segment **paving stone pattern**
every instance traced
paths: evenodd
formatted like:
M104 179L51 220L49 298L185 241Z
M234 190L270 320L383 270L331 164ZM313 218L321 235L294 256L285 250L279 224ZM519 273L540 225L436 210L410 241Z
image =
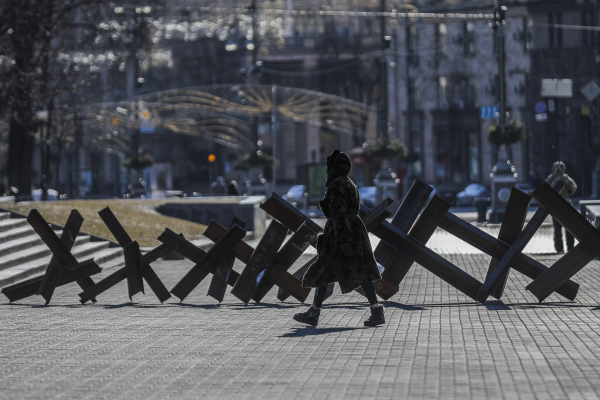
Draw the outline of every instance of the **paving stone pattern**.
M50 306L44 306L41 298L28 299L16 304L0 303L0 399L289 399L517 399L597 399L600 395L600 306L600 262L594 261L572 278L582 285L575 303L552 294L543 305L524 289L529 280L511 271L504 299L479 305L417 265L410 270L397 295L385 304L386 325L366 329L361 322L368 317L368 307L359 294L342 295L337 288L323 310L319 327L307 327L292 320L292 315L306 308L294 301L279 303L273 290L262 303L245 306L228 292L221 306L207 295L209 280L204 281L181 305L174 298L161 305L151 293L135 296L133 305L128 300L124 281L100 296L96 304L79 305L77 284L57 288ZM445 257L483 282L490 258L470 250L458 254L445 253ZM189 261L160 261L152 266L170 289L191 266ZM442 233L433 236L430 247L448 248ZM550 266L559 256L538 254L535 258ZM545 234L551 243L551 229L543 228ZM309 258L307 253L296 265Z

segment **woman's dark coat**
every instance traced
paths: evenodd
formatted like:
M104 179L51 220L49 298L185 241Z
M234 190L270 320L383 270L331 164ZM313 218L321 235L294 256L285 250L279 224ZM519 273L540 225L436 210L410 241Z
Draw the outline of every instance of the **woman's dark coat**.
M324 286L332 282L339 282L342 293L347 293L357 288L361 282L377 280L381 278L373 253L367 231L358 214L360 204L359 199L358 189L348 176L351 168L351 162L349 156L341 152L337 157L335 163L328 171L326 183L328 188L320 205L327 219L323 233L319 234L317 244L318 260L309 267L302 280L302 287L317 287ZM339 246L344 242L348 242L352 250L351 254L345 255Z

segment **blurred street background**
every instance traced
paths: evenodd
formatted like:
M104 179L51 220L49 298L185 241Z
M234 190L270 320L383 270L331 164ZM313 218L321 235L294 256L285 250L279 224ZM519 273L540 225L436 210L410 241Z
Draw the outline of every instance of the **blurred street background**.
M314 205L323 196L324 157L336 148L352 155L352 176L366 201L402 198L415 179L423 180L456 206L474 206L475 198L490 199L486 205L496 220L501 181L528 191L542 183L556 160L565 161L568 173L578 184L577 199L598 198L600 122L600 16L596 0L551 1L347 0L316 1L266 0L128 0L109 2L79 1L2 0L0 10L0 190L18 201L84 198L154 198L277 193L296 203Z

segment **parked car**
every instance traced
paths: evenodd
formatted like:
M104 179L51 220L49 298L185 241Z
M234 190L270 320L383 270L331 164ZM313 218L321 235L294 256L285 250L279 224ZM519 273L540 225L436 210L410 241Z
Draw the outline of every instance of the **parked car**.
M33 189L31 193L32 201L41 201L42 199L42 189ZM58 199L59 197L58 191L57 191L53 189L48 189L47 192L47 200L50 201L54 201Z
M468 185L465 189L457 194L454 205L459 207L464 206L469 206L473 205L473 199L480 197L490 197L490 190L484 186L480 184L473 183Z
M374 186L364 186L359 188L360 203L370 208L373 208L376 204L376 194L377 188Z
M305 198L307 194L305 185L294 185L288 190L286 194L283 195L283 198L290 203L295 205L296 207L303 206Z

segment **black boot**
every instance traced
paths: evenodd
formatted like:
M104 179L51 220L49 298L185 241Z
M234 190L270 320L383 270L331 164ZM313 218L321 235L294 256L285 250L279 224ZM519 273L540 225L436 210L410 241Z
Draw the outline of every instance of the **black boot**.
M300 322L315 326L318 324L319 315L321 310L312 306L304 313L299 313L295 314L293 318L297 321Z
M371 307L371 315L368 320L364 321L364 325L367 326L373 326L380 325L385 323L383 308L380 304L379 306L375 307Z

